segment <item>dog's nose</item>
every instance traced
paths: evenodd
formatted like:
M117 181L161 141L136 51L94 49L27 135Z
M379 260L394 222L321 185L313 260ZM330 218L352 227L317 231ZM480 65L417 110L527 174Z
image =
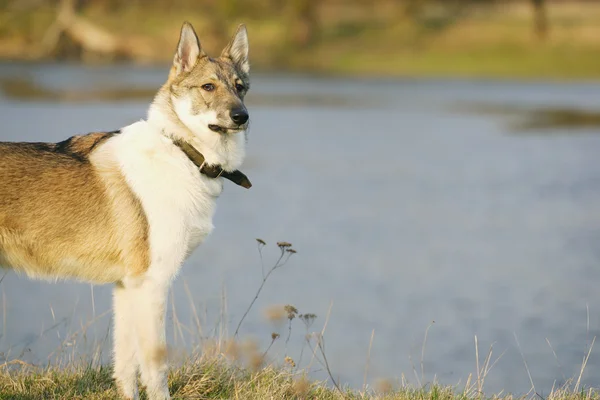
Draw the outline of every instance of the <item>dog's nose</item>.
M230 116L231 118L236 124L241 125L247 122L249 118L247 111L241 108L237 109L234 109L230 111Z

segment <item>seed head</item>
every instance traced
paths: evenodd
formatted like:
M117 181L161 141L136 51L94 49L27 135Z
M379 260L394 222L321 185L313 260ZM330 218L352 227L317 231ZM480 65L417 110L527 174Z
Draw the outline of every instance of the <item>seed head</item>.
M277 246L283 249L286 248L288 248L292 246L292 244L288 242L283 241L281 242L277 242Z
M271 337L273 341L277 340L280 336L281 335L275 332L274 331L271 335Z
M314 322L317 316L313 313L307 313L305 314L301 314L299 317L303 322L308 330L310 327Z
M259 238L256 238L256 240L259 244L264 246L265 244L266 246L266 242L263 240Z
M298 313L298 312L297 308L292 305L285 305L284 308L284 310L287 314L287 316L289 320L293 320L296 316Z
M284 360L286 364L290 365L293 369L296 365L294 361L291 357L287 356L286 356Z

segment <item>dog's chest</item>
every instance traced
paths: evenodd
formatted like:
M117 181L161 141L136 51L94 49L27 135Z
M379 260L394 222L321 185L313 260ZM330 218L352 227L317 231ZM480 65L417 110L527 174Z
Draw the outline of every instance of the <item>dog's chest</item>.
M190 198L188 199L189 203L186 208L190 211L187 217L180 214L180 218L183 216L181 223L185 225L188 233L187 238L187 246L186 257L210 234L213 229L212 221L216 205L216 200L221 193L223 184L222 179L214 179L208 178L194 170L197 180L197 185L186 192L191 194Z
M148 221L151 263L158 264L167 273L175 273L177 268L198 245L209 235L213 228L212 220L215 209L216 198L222 193L222 180L209 178L199 173L198 167L193 164L182 151L161 135L144 135L142 142L133 134L118 146L122 170L129 185L140 200Z
M164 181L162 186L165 188L157 202L168 206L166 207L157 205L155 210L149 210L148 214L161 214L157 217L154 217L150 224L151 231L156 240L165 241L179 241L184 247L184 259L213 231L212 221L216 205L216 201L222 190L222 179L213 179L207 178L200 174L198 170L189 171L189 176L182 176L182 171L176 178ZM170 238L158 229L165 229L169 232L178 233ZM169 222L163 223L164 218L169 218Z

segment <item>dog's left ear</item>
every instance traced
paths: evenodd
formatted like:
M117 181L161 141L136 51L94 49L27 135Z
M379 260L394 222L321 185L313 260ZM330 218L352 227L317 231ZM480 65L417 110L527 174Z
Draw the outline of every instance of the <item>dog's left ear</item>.
M236 66L239 70L247 74L249 73L250 67L248 58L249 50L249 45L247 31L245 25L241 24L238 28L231 41L225 48L221 54L221 57L230 59Z

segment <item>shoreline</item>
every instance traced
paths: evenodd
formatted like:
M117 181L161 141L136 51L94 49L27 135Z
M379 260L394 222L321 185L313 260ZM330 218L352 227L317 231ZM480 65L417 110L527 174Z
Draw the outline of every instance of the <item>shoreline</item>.
M171 63L181 21L192 21L207 53L216 55L238 23L247 23L251 45L251 61L253 71L269 72L274 71L355 77L378 76L390 78L477 79L587 80L600 78L600 4L549 2L549 34L543 41L533 35L529 2L517 1L510 6L474 6L459 17L445 15L430 17L426 8L420 18L412 19L395 9L384 9L392 4L367 12L357 5L347 6L328 4L319 10L320 25L315 40L305 45L297 44L291 35L289 17L278 16L274 10L266 9L260 17L248 11L225 17L216 22L198 9L172 8L168 19L164 17L166 11L159 6L143 7L133 5L110 9L91 6L80 9L72 17L77 24L77 32L65 33L54 41L52 29L58 20L56 8L47 5L18 11L0 10L0 46L0 62L74 62L86 65L108 65L125 61L142 66L155 66ZM107 36L100 46L94 38L95 30ZM79 29L80 23L93 23L93 28Z

